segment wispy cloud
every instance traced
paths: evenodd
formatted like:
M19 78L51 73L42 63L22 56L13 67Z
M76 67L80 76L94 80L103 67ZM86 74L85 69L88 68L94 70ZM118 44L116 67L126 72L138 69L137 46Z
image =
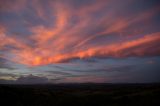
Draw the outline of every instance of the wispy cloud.
M13 8L13 14L19 15L15 11L23 9L19 14L23 16L23 12L26 12L26 14L32 15L35 13L39 15L33 17L38 17L43 18L36 21L38 22L43 20L40 25L33 26L29 27L24 25L27 23L18 23L23 25L23 29L30 29L27 31L31 34L25 37L24 35L25 39L21 38L19 34L15 34L12 36L13 33L6 27L2 25L0 28L0 39L1 43L0 45L0 49L4 51L7 50L8 53L2 57L15 62L27 65L43 65L47 64L56 63L66 62L71 60L75 58L81 59L85 58L100 57L114 57L145 56L152 55L156 56L160 54L160 50L158 46L158 42L160 39L159 35L160 33L159 31L153 31L152 27L156 27L155 25L151 27L150 31L145 30L148 26L145 25L150 25L154 22L153 18L157 16L160 8L156 6L151 8L143 9L139 13L134 12L131 14L127 13L135 9L130 7L127 11L123 6L126 5L136 5L136 2L130 1L126 2L125 4L119 3L119 5L115 4L115 1L101 1L91 2L89 6L82 4L76 11L74 5L68 3L72 1L67 2L57 1L48 1L44 4L40 1L35 0L32 5L26 1L20 2L16 2ZM123 34L124 31L128 32L132 31L131 35L133 34L134 36ZM47 10L50 14L46 17L50 17L48 20L45 16ZM141 27L139 26L143 27L143 31L138 31L137 27ZM113 38L111 43L107 43L111 37L115 37ZM33 41L32 45L28 45L27 41ZM112 10L110 6L114 6L117 5L117 7ZM29 6L34 10L33 13L29 10ZM5 5L9 5L11 1L7 1ZM46 24L49 20L50 25L46 26ZM102 38L106 39L100 41L97 39ZM8 9L4 8L1 10L4 11ZM154 48L156 50L147 50ZM49 4L48 8L45 4ZM138 23L142 23L142 25L138 25ZM24 9L22 5L26 6ZM121 11L123 15L119 14ZM108 36L108 39L104 37ZM7 20L12 20L11 18ZM127 37L129 38L127 41ZM117 39L119 39L117 43ZM92 43L97 42L99 43ZM26 20L23 21L26 22ZM22 33L28 33L24 32Z

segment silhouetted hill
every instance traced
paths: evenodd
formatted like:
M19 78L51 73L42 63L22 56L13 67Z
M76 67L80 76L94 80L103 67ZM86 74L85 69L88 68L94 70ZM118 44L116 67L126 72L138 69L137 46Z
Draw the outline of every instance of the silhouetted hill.
M1 104L3 104L3 106L9 105L16 106L66 106L90 106L88 105L95 106L120 106L118 105L125 106L159 106L160 104L160 84L107 84L97 84L91 83L77 84L71 83L73 84L46 84L40 85L42 84L30 85L11 85L1 84L0 87L0 92Z

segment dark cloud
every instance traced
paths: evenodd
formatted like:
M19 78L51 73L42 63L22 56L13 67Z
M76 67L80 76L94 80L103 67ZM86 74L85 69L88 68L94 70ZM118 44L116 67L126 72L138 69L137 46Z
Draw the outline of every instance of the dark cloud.
M1 76L4 77L9 77L7 76L11 77L15 77L15 76L19 78L15 79L17 78L11 79L0 79L0 84L42 84L51 83L48 78L44 77L37 76L30 74L32 75L22 76L18 77L18 76L10 74L0 73L0 78Z
M61 71L45 71L47 72L54 75L55 74L69 76L67 75L72 75L72 73Z
M17 75L9 73L0 72L0 77L14 77L12 78L17 77Z
M14 79L19 76L16 75L11 73L0 72L0 84L15 84L16 83ZM8 78L9 79L4 79L4 78Z
M37 76L31 75L27 75L29 76L23 76L19 77L16 81L16 83L25 84L38 84L49 83L49 82L48 78L44 77Z
M17 83L13 80L10 80L0 79L0 84L15 84Z
M2 58L0 58L0 68L9 68L11 67L7 66L6 61L8 61Z
M100 71L114 72L126 72L133 71L135 69L136 65L125 65L127 66L123 65L125 66L116 66L106 69L105 68Z
M2 68L6 67L5 62L5 60L1 58L0 59L0 68Z
M139 64L127 67L119 67L119 69L114 69L113 67L113 70L119 70L116 73L110 76L111 82L128 82L135 83L133 82L143 83L143 82L147 83L150 82L148 83L153 82L160 82L160 70L159 72L160 68L159 63L150 64L146 65L143 65L146 63L139 63ZM128 69L128 71L124 71L126 70Z
M11 70L16 69L8 64L9 61L5 59L1 58L0 59L0 70L1 68Z
M7 79L9 80L4 79L0 79L0 84L42 84L49 83L49 82L48 78L44 77L36 76L32 75L28 75L26 76L21 76L18 78L14 80L15 79ZM1 76L4 77L9 77L7 76L12 77L18 77L16 75L1 73L0 74L0 78Z

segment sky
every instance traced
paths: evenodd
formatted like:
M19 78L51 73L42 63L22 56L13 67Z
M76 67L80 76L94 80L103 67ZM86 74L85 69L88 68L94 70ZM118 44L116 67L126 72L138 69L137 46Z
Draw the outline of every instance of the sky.
M21 84L28 83L26 84L43 83L143 83L160 82L160 6L160 0L0 0L0 83Z

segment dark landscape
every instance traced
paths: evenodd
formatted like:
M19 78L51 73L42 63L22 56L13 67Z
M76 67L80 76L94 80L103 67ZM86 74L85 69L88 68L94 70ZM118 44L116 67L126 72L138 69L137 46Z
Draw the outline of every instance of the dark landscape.
M125 106L159 106L160 104L160 85L159 83L153 84L104 84L86 83L84 84L56 84L34 85L9 85L1 84L0 87L0 92L1 104L3 104L3 106L9 105L16 106L120 106L118 105Z

